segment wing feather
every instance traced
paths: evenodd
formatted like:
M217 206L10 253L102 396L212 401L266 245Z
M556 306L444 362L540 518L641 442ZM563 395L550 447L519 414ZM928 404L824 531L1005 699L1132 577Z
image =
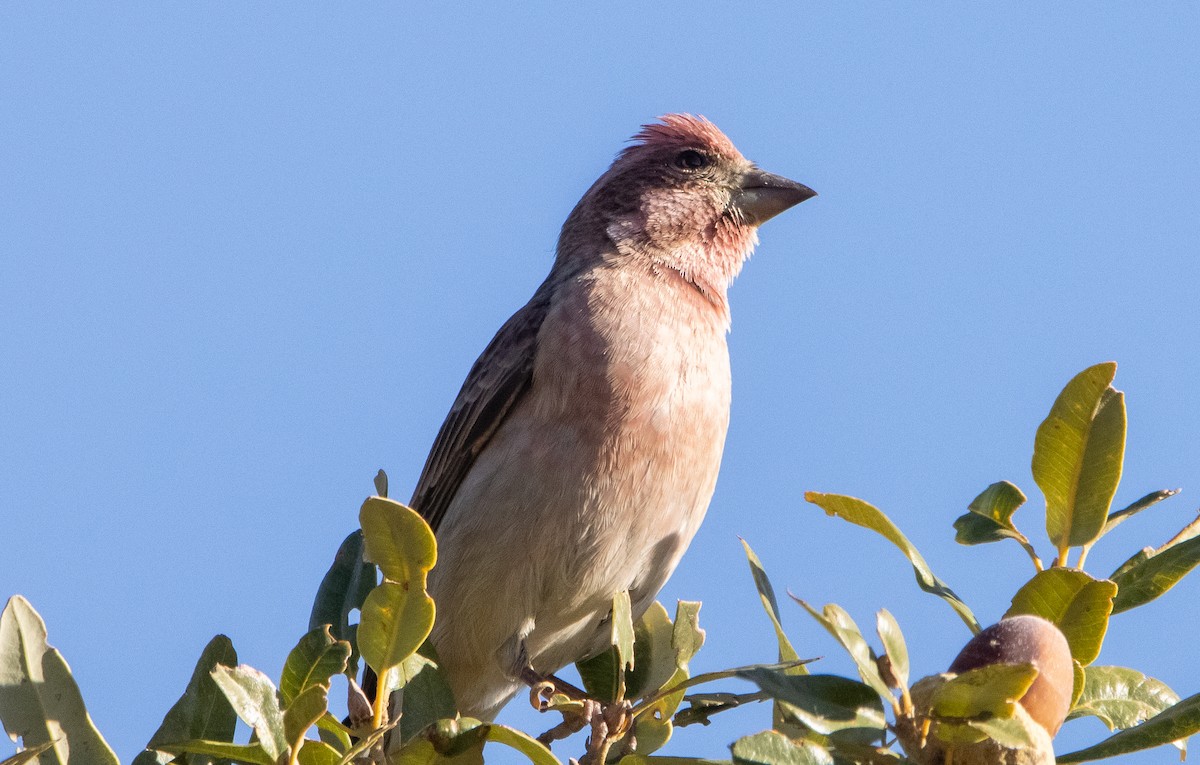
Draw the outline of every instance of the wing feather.
M463 481L478 456L531 385L538 333L549 309L551 293L548 285L543 285L530 301L504 324L472 367L434 442L413 495L410 505L422 515L435 532Z

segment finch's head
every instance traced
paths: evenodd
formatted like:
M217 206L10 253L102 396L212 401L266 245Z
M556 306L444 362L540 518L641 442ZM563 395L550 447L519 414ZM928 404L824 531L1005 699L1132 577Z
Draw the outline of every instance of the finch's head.
M723 301L725 291L754 247L759 224L816 194L809 187L761 170L743 156L715 125L702 117L673 113L643 127L586 195L564 229L564 239L579 214L601 224L620 254L674 270L701 290Z

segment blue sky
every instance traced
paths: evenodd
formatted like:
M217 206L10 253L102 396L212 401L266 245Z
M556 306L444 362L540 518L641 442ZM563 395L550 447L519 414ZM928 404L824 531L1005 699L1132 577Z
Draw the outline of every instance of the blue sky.
M1031 568L1016 544L956 547L950 523L985 485L1008 478L1032 497L1017 523L1041 539L1042 503L1028 471L1034 432L1063 383L1087 365L1114 358L1130 421L1121 505L1157 488L1183 487L1184 493L1125 524L1093 552L1088 569L1103 576L1141 545L1161 543L1195 515L1200 495L1200 330L1197 314L1200 166L1200 12L1194 4L769 3L747 8L715 3L465 4L9 3L0 6L0 510L4 533L0 597L22 592L38 608L75 672L95 720L125 762L140 749L183 688L202 646L215 632L230 634L243 660L273 674L305 627L312 594L380 466L390 473L395 497L407 497L442 418L476 354L546 274L560 221L638 125L671 110L706 114L761 166L812 185L821 195L763 227L760 248L732 291L733 419L710 516L661 599L701 599L708 640L698 670L772 659L774 635L759 608L736 537L754 544L780 590L846 607L863 624L882 606L898 615L920 674L943 670L969 635L948 607L917 590L906 561L885 542L803 503L805 489L855 494L887 510L986 624L998 618ZM1187 695L1200 691L1195 645L1200 576L1150 606L1114 618L1100 662L1136 666ZM765 707L681 731L668 753L721 757L732 738L769 725ZM829 638L799 608L784 604L785 624L802 656L824 656L827 671L853 671ZM1060 752L1101 738L1102 725L1089 719L1065 727ZM514 704L502 719L536 731L553 724ZM1166 749L1124 758L1131 764L1175 761Z

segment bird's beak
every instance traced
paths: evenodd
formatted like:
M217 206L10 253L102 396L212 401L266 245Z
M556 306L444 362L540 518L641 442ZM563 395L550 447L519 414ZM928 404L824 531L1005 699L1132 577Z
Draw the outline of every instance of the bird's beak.
M816 196L816 192L803 184L754 168L742 175L740 186L734 190L730 205L737 209L748 223L757 226L799 203Z

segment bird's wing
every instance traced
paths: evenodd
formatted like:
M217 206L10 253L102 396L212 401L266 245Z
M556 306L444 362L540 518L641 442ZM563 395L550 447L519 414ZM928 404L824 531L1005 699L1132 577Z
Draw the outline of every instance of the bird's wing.
M435 440L410 503L436 531L451 502L475 460L531 385L538 333L550 307L550 290L544 284L532 300L505 323L471 369Z

